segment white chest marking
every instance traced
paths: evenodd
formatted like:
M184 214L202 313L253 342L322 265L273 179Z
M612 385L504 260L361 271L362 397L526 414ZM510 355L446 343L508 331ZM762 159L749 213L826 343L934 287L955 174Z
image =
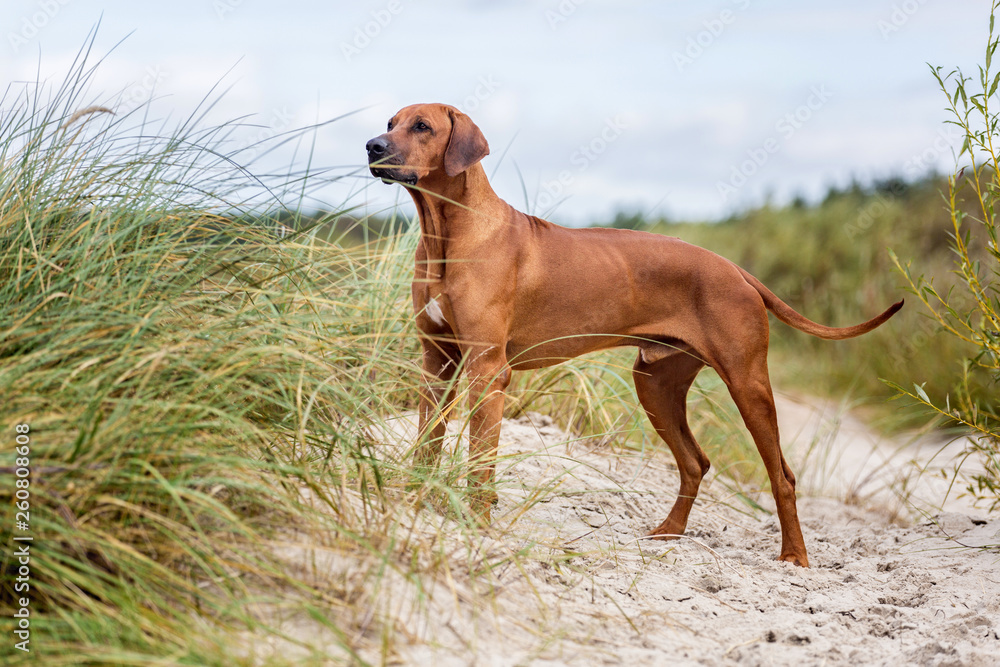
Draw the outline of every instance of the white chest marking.
M425 310L426 314L430 317L433 322L439 325L445 325L445 319L442 311L438 303L435 298L431 298L428 302Z

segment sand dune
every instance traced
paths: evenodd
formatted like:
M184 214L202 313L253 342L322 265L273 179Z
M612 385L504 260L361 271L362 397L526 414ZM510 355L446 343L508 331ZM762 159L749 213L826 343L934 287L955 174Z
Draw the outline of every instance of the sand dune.
M360 653L374 664L451 665L997 665L1000 657L1000 517L965 511L935 512L929 505L913 509L884 484L902 474L908 455L891 456L895 443L881 441L850 418L826 419L816 407L782 398L779 410L790 456L826 456L826 473L803 479L800 514L813 568L803 569L775 561L780 545L777 517L750 508L718 481L710 481L695 507L686 538L670 543L641 538L666 515L678 487L668 452L648 456L597 446L564 433L546 417L535 415L504 423L501 439L500 494L493 530L472 543L454 538L438 516L426 509L414 518L413 533L440 542L438 553L451 564L416 590L402 575L383 576L364 632L377 635L376 626L391 627L395 640L381 653L362 648ZM348 559L329 557L320 569L331 578L360 565ZM307 546L286 551L289 562L317 564L317 554ZM289 633L315 637L302 620L287 619ZM401 445L413 436L413 424L400 422L397 437ZM861 504L847 505L837 498L852 488ZM915 496L936 491L920 485Z

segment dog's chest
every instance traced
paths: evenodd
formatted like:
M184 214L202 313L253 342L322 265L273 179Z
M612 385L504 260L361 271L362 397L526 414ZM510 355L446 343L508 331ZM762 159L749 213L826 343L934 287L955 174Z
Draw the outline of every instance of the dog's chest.
M436 297L433 297L428 300L425 311L427 315L433 323L439 326L443 326L447 324L445 317Z
M432 289L437 286L421 285L418 289L414 305L418 328L426 332L441 333L455 333L454 315L448 295L439 289Z

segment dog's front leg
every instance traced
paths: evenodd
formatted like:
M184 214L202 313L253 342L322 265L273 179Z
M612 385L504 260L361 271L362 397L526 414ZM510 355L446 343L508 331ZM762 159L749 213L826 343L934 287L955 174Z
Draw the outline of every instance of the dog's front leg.
M501 350L497 345L484 349L471 351L468 367L470 382L470 441L469 456L470 474L468 482L470 489L470 506L483 523L489 523L491 508L498 500L494 484L495 467L504 402L504 392L510 380L511 371Z
M460 353L454 346L429 338L421 337L423 377L420 390L419 413L419 430L418 445L414 455L414 462L416 469L426 471L437 465L446 431L447 419L447 411L455 396L455 378L460 362Z

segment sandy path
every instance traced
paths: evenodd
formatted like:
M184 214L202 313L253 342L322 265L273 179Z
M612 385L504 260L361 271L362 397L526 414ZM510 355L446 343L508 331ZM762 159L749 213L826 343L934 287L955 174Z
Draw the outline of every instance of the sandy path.
M948 441L939 435L900 437L893 439L880 436L841 407L829 401L778 394L776 400L780 432L786 453L794 463L793 469L806 471L800 475L800 491L809 495L848 499L895 515L899 514L911 518L933 515L940 511L975 513L971 500L962 494L963 484L952 485L940 472L951 468L963 447L962 439ZM977 469L974 459L963 464L963 471L968 473ZM921 475L914 463L924 470Z
M580 554L567 562L531 562L500 577L496 616L487 620L459 604L449 611L453 630L464 627L468 644L457 651L452 628L440 635L428 626L441 647L415 644L403 659L416 665L711 664L770 665L855 664L1000 665L1000 553L960 548L945 533L968 545L1000 544L1000 522L951 513L905 527L888 522L886 510L869 511L833 500L805 497L800 510L813 566L809 571L774 561L781 545L775 516L751 517L715 483L694 511L688 539L672 543L637 541L637 537L665 516L676 489L676 476L668 467L668 456L652 461L573 443L545 417L505 423L501 454L530 456L503 469L504 490L497 513L497 524L504 527L519 512L523 495L561 476L559 488L518 518L509 531L527 542L536 540L564 558L567 550ZM859 446L867 461L879 461L884 451L871 456L869 444ZM805 422L797 437L812 437ZM838 429L844 438L857 428Z
M803 569L775 561L780 545L776 516L751 511L718 480L710 480L694 510L686 539L669 543L637 539L665 516L676 494L677 477L666 452L647 458L571 438L544 417L536 415L503 424L499 473L502 485L492 533L470 548L468 541L447 542L456 532L426 510L421 515L451 564L444 574L423 582L418 594L403 578L384 577L363 627L373 633L372 613L395 632L389 653L362 652L374 664L463 665L999 665L1000 656L1000 518L951 512L912 522L890 519L900 513L884 503L900 503L897 495L873 496L870 508L807 495L800 499L800 514L813 568ZM885 443L870 457L871 444L857 444L853 425L841 419L838 435L854 443L839 463L846 471L803 483L832 495L869 470L856 459L881 462L886 453ZM783 432L792 452L807 451L816 434L794 404L782 399ZM328 557L319 568L334 580L364 566L361 562ZM318 554L302 549L286 555L291 562L304 558L315 567ZM307 638L313 630L291 618L292 632ZM400 444L412 437L413 424L400 424ZM468 576L485 562L492 564L489 575ZM525 502L547 487L537 502Z

